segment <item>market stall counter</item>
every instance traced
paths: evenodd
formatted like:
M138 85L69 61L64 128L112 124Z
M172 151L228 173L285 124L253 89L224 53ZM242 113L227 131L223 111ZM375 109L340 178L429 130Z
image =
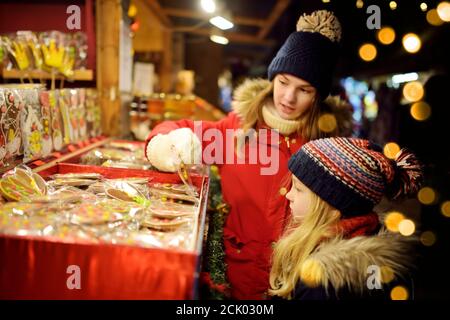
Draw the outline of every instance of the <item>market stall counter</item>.
M72 163L55 163L54 165L31 169L24 166L20 166L4 174L0 182L0 190L6 201L0 208L0 299L196 299L209 187L209 169L203 166L192 167L176 174L163 173L151 170L97 166Z

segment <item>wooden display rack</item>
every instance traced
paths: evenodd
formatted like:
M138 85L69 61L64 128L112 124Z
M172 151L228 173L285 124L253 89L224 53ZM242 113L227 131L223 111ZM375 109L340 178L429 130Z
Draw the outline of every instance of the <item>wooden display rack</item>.
M2 69L2 75L4 79L33 79L52 80L52 74L48 72L40 70L26 71L14 69ZM60 80L64 78L70 81L89 81L93 80L93 70L87 69L82 69L80 70L74 70L74 74L73 77L64 77L59 74L55 76L55 80L56 79Z

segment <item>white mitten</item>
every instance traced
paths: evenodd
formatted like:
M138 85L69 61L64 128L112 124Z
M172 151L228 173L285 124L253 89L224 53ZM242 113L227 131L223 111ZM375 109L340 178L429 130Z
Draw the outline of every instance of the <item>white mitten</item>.
M168 135L159 134L151 139L147 147L147 157L153 166L162 171L171 172L175 172L180 162L181 161L186 164L200 163L201 159L201 143L195 134L188 128L182 128L171 131Z

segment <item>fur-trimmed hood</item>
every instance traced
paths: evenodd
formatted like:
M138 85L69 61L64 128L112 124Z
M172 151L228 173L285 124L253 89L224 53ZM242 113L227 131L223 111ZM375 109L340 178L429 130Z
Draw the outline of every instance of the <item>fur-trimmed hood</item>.
M389 275L397 277L404 277L412 265L411 246L415 238L407 237L382 229L378 234L371 236L360 236L349 239L335 239L321 244L310 256L305 262L301 271L301 280L307 284L320 285L326 288L331 286L336 290L345 287L356 292L363 292L367 287L368 279L371 274L375 274L375 269L381 270L381 279L388 279Z
M235 90L233 96L232 108L236 112L240 119L246 119L249 112L249 106L258 93L267 88L271 83L268 79L257 78L255 79L247 79L239 86ZM323 101L322 110L323 113L332 113L336 118L338 130L338 135L343 136L350 136L352 132L352 113L353 109L351 105L337 96L330 96Z
M254 79L247 79L240 85L236 88L233 94L232 108L238 115L241 119L245 119L249 111L249 107L252 101L254 100L258 93L270 86L270 81L265 79L259 78Z

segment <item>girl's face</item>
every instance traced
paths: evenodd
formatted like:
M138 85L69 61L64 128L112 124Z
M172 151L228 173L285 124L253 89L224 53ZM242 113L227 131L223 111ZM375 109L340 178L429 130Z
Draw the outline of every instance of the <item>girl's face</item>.
M311 199L312 191L301 182L292 174L292 186L290 190L286 195L286 197L289 201L291 210L295 220L301 222L304 218L310 208Z
M287 120L294 120L298 118L307 110L312 107L316 94L316 89L308 82L297 77L287 74L277 74L274 79L274 94L273 94L275 109L281 118Z

